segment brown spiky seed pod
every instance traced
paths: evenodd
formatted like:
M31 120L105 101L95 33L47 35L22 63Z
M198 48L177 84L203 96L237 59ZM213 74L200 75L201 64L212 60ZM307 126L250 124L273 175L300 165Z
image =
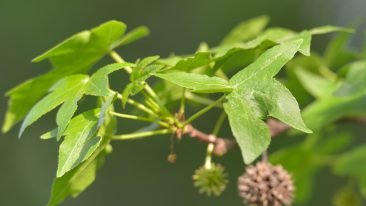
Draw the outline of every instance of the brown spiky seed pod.
M293 198L294 192L294 188L292 179L289 173L280 165L276 165L274 166L267 162L259 162L254 166L252 165L247 167L245 174L239 177L238 182L238 186L239 194L243 199L245 204L253 204L259 206L276 206L291 205Z

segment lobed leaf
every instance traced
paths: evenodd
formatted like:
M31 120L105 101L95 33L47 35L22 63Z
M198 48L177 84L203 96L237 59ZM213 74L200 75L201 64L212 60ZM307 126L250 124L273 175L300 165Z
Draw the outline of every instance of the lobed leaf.
M230 84L233 88L233 92L227 96L227 101L224 105L225 112L228 114L231 129L242 151L243 158L246 164L251 162L267 149L270 141L270 137L267 126L262 120L268 114L273 116L296 128L306 132L311 132L302 121L299 108L295 99L287 89L275 80L273 78L286 63L291 59L300 48L302 40L292 40L279 45L272 48L263 53L257 60L233 76L230 80Z
M6 94L9 96L8 108L2 130L6 132L17 123L22 120L36 103L40 99L45 95L50 87L56 82L65 76L77 73L85 73L94 64L112 49L114 48L115 42L121 38L126 28L123 22L110 21L90 30L84 31L72 36L33 60L34 62L38 62L48 58L52 64L54 69L46 74L36 78L29 80L13 89Z
M83 92L88 82L89 78L87 75L74 75L65 78L61 80L54 85L50 88L51 93L46 96L42 99L36 104L34 105L25 118L21 126L19 137L21 136L25 129L45 114L52 110L66 101L71 98L73 99L75 95L79 94Z

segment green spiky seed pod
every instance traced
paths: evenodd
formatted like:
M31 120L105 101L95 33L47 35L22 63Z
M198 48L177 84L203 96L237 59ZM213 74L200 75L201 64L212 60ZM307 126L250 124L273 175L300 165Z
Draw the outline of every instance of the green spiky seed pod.
M211 195L218 196L222 194L222 193L226 188L226 186L228 182L227 176L228 176L225 172L225 171L224 167L219 164L214 164L214 163L208 168L204 166L203 166L196 170L193 176L194 186L198 188L199 192L199 193L204 194L208 196L213 196Z

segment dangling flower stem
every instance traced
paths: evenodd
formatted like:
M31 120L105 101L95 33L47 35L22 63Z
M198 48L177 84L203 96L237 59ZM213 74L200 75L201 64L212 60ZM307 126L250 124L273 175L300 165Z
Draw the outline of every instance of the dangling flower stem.
M211 169L212 167L212 153L214 149L215 145L214 143L209 143L207 147L207 149L205 161L204 167L207 169Z

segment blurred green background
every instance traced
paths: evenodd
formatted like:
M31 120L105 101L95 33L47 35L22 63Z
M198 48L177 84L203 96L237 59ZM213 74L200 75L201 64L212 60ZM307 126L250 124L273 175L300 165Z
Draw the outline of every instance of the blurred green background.
M72 34L95 26L105 21L113 19L124 21L131 28L140 25L146 25L153 31L149 37L120 50L122 56L131 61L139 57L156 54L166 56L173 52L181 54L193 52L202 39L212 46L219 42L230 29L242 20L264 14L271 16L271 26L280 26L299 30L326 24L331 24L343 26L354 20L366 19L366 0L360 0L255 0L199 0L169 1L159 0L153 1L143 0L125 1L119 0L89 1L75 0L52 1L40 0L0 0L0 57L1 81L0 94L4 94L9 89L24 80L46 71L49 67L49 63L30 64L31 59ZM191 206L214 205L242 205L236 190L236 178L243 172L243 164L238 150L233 151L218 161L222 162L230 175L230 183L225 193L220 198L207 198L198 194L192 185L191 175L204 161L205 145L186 137L176 148L178 162L170 165L166 160L169 150L170 139L166 137L156 137L144 141L126 142L115 142L114 151L107 159L104 166L98 174L97 181L78 198L65 201L62 206L79 205L97 206L104 205L160 205ZM17 127L7 134L1 134L0 143L0 206L42 206L47 202L56 168L58 146L55 141L39 141L39 135L54 126L54 116L49 115L30 128L20 141L17 137ZM316 177L324 183L315 189L311 205L329 205L336 186L326 171ZM209 120L216 116L206 116L197 121L196 127L208 132L214 122ZM329 36L315 39L315 49L320 50L324 47L324 40L329 40ZM7 100L2 96L0 117L4 116ZM352 44L357 47L362 34L357 33ZM230 135L230 131L222 131L222 135ZM131 125L121 125L126 128ZM107 57L104 62L110 61Z

